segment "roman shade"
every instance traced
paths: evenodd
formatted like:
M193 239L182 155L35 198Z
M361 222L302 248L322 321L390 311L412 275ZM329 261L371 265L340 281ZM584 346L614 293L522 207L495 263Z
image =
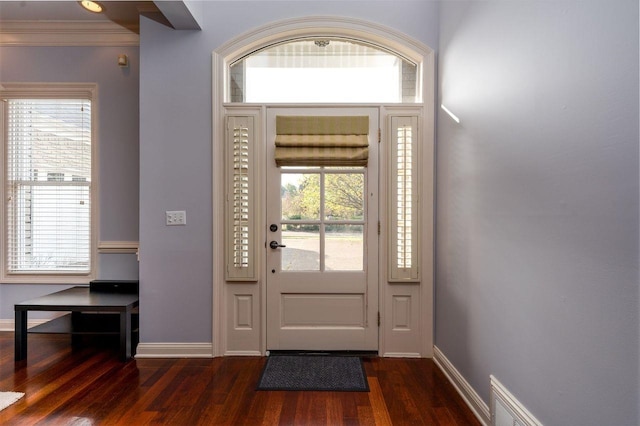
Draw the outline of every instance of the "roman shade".
M366 166L368 159L368 148L369 116L276 116L275 159L277 166Z

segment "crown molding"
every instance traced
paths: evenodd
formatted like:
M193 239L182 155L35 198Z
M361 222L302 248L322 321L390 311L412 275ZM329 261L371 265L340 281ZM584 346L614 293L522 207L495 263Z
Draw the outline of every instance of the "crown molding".
M0 24L0 46L139 46L139 35L113 22L99 21L7 21Z

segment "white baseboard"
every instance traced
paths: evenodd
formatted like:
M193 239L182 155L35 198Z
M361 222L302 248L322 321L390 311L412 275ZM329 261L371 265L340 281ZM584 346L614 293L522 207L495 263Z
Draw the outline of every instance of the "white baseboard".
M137 347L135 358L212 358L212 343L140 343ZM0 319L0 331L15 332L15 320ZM27 326L30 328L42 324L52 319L34 319L28 321ZM257 355L252 353L247 355Z
M15 331L15 320L11 319L0 319L0 331L8 331L12 332ZM47 322L52 319L33 319L27 321L27 328L31 328L35 326L40 325Z
M213 349L211 343L140 343L137 347L135 359L151 358L213 358Z
M485 426L490 425L490 414L489 407L440 350L434 345L434 362L443 372L472 411L481 423Z
M395 358L421 358L421 355L418 353L410 353L390 352L386 352L381 355L382 357Z
M224 356L265 356L259 351L228 351L226 352L225 352Z

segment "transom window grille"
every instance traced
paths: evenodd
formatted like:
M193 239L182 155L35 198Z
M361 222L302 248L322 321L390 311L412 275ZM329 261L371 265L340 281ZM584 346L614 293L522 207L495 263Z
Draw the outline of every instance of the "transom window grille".
M241 58L230 65L228 75L228 100L232 102L259 103L280 103L284 102L307 103L311 102L350 103L420 103L419 88L417 82L418 66L412 62L377 46L353 40L333 37L329 38L309 38L293 40L270 46Z
M62 93L52 96L49 92L47 98L12 97L3 92L3 149L6 168L4 172L4 250L3 269L4 275L61 274L90 274L92 269L92 100L89 90L86 96L76 98Z
M391 216L390 249L390 281L414 281L419 278L418 271L419 248L417 226L418 211L416 162L417 158L417 117L403 117L391 116L391 122L392 154L391 203L392 207Z

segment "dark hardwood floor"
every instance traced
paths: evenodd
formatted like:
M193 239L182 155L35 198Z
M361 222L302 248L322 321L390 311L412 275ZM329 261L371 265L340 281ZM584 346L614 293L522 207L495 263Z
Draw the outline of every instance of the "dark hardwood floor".
M0 412L0 425L136 425L149 424L184 425L475 425L479 423L435 364L429 359L368 358L364 361L371 392L292 392L255 390L265 359L258 357L232 357L209 359L146 359L119 363L116 350L105 345L71 349L69 336L30 335L27 361L14 362L14 336L12 332L0 332L0 391L18 391L27 394L20 401Z

